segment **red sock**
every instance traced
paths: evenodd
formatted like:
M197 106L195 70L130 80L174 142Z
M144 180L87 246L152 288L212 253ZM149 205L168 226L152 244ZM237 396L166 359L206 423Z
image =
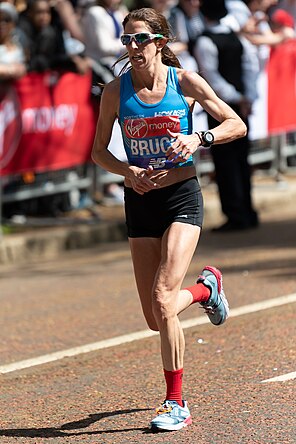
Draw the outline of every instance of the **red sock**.
M175 371L168 371L164 369L164 373L166 381L167 389L166 400L170 400L178 402L179 405L183 407L182 392L182 391L183 368Z
M209 288L204 285L204 284L200 282L191 287L187 287L186 290L190 291L193 296L193 299L192 304L198 302L206 302L209 298L211 293Z

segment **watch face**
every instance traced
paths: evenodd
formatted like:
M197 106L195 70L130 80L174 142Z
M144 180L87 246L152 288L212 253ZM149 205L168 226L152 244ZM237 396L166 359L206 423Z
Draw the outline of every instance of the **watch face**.
M209 132L205 132L204 134L204 138L206 142L211 144L212 142L213 144L214 138L213 134Z

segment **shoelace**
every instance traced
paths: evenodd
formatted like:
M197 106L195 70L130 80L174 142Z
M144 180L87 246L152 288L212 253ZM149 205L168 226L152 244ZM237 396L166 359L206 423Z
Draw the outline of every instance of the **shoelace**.
M161 405L161 406L155 409L155 410L158 415L171 412L173 409L171 405L169 403L165 402Z
M209 314L215 314L216 310L211 306L210 305L208 306L203 306L198 308L204 309L204 313Z

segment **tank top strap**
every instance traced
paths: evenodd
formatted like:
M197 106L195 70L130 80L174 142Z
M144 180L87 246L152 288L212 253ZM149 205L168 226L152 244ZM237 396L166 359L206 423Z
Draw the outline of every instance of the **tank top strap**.
M185 107L189 109L189 106L183 94L179 81L176 68L174 67L169 67L168 76L168 86L175 91L179 95L185 106Z
M120 76L120 109L121 107L121 106L124 102L126 97L129 95L131 95L133 92L133 88L131 79L131 75L130 70Z
M178 82L179 84L177 75L175 67L169 66L168 73L168 82L169 86L171 86L175 88L173 89L177 89L178 84Z

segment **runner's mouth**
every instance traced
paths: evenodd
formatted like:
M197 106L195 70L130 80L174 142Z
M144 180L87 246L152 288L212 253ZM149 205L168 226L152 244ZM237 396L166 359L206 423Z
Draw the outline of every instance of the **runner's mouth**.
M143 59L143 57L139 55L140 56L133 56L132 59L136 61L144 60Z

